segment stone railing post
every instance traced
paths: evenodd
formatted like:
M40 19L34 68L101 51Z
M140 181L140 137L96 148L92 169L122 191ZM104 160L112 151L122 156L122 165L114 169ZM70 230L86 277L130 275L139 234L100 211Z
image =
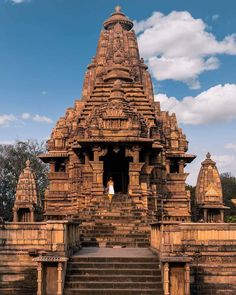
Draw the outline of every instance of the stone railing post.
M57 295L63 295L62 284L63 283L62 276L63 267L62 262L59 262L58 265L58 269L57 267L58 273L58 278L57 283L58 281Z
M169 263L164 263L164 295L170 295L169 290Z
M185 295L190 295L190 268L189 263L186 263L185 266Z
M42 262L38 262L37 271L38 272L37 279L37 295L43 295L42 284Z

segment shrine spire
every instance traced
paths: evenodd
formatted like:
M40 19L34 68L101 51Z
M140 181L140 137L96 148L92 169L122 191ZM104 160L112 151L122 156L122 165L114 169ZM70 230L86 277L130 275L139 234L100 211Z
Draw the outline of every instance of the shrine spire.
M119 5L118 4L115 8L116 13L117 12L121 12L121 6Z
M112 13L110 17L104 23L104 28L107 30L109 30L112 29L118 22L123 28L124 29L128 31L132 29L133 27L133 23L125 14L121 12L121 6L117 5L115 8L115 12Z

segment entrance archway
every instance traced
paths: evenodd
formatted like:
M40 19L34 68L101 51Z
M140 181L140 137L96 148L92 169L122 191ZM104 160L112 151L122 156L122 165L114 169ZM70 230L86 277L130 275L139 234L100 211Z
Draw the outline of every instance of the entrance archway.
M127 157L125 157L125 153L124 149L118 150L120 151L114 151L111 147L108 151L107 155L101 158L102 161L104 161L104 168L103 181L104 187L107 187L107 183L110 177L112 177L114 184L115 193L127 193L128 189L129 179L129 163L131 159Z

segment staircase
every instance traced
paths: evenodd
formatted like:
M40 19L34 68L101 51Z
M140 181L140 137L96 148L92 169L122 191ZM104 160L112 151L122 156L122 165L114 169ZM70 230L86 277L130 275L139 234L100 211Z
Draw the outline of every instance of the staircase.
M103 200L97 204L94 205L80 214L80 220L82 221L81 228L82 246L117 247L115 246L126 247L140 247L142 248L149 247L150 243L150 228L149 226L150 220L147 215L147 211L136 207L131 198L126 195L118 194L113 197L111 204L105 195Z
M159 262L157 257L151 253L149 249L132 248L120 249L96 248L85 248L76 255L71 258L68 264L64 295L86 295L95 295L141 295L148 294L163 295L161 272L159 268Z

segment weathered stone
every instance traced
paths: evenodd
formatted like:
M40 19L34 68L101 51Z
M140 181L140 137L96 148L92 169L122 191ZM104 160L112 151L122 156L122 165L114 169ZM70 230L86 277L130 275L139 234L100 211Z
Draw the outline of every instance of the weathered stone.
M198 219L207 222L224 222L224 210L229 208L223 205L223 198L221 182L219 173L215 162L211 158L210 152L208 153L205 160L202 162L202 166L199 173L197 182L196 191L196 198L195 200L198 211Z
M223 203L220 179L215 163L208 154L200 170L196 191L196 202L199 223L190 222L191 215L190 194L186 189L185 183L188 175L184 170L185 166L193 160L196 156L187 154L187 139L178 126L175 115L161 110L159 102L154 101L151 78L144 61L140 56L132 22L123 14L119 5L113 14L104 23L104 28L101 32L96 55L88 67L85 77L81 100L76 100L73 108L68 108L64 117L59 119L48 143L48 152L39 156L43 161L50 164L49 183L44 202L45 222L36 222L34 214L40 206L34 176L28 164L19 178L14 209L14 220L18 222L0 224L0 294L35 294L39 295L52 294L62 295L65 277L65 294L114 294L161 294L168 295L213 294L236 294L236 225L223 223L223 212L226 208ZM116 193L110 202L106 193L107 180L112 176ZM81 246L93 246L98 248L87 248L73 256L73 252ZM147 249L150 245L158 257Z

